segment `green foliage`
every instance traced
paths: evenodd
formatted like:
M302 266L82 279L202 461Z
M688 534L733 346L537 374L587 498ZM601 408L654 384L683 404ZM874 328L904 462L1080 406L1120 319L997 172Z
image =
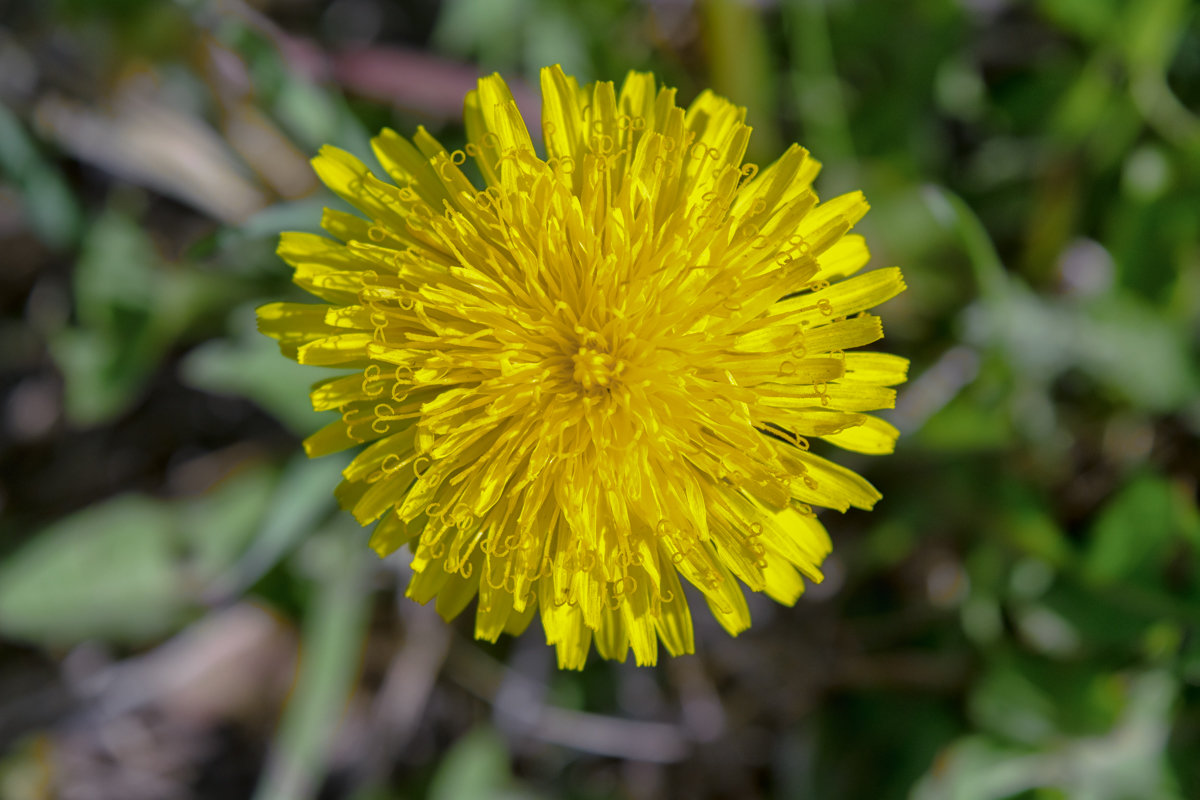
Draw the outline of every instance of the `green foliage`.
M231 323L235 328L230 337L210 340L191 351L181 366L183 380L188 384L209 392L249 398L300 434L312 433L328 420L313 412L308 396L314 377L311 372L294 362L280 357L278 346L257 332L253 307L246 306L231 315Z
M1153 585L1164 567L1175 535L1173 491L1169 483L1153 475L1143 475L1133 479L1108 503L1098 517L1091 531L1090 544L1082 563L1083 572L1090 579L1099 583L1142 579Z
M432 781L428 796L429 800L452 800L467 797L495 800L506 798L510 800L529 796L510 789L513 782L508 762L509 756L503 739L494 731L482 728L473 730L461 737L447 753Z
M170 348L179 338L195 335L200 323L246 291L242 283L199 270L193 264L165 262L157 253L151 241L126 210L109 208L92 224L84 238L74 275L76 324L55 332L49 345L66 382L66 411L71 420L84 426L104 422L127 410Z
M21 8L0 34L0 238L6 249L0 308L0 434L0 636L53 662L97 645L135 658L223 606L251 596L295 623L303 648L286 707L245 711L251 745L222 757L251 776L220 796L402 798L682 796L1115 800L1200 797L1200 357L1200 14L1187 0L855 3L818 1L669 3L459 0L443 3L233 3L64 0ZM254 328L253 307L270 300L302 297L273 253L280 230L317 230L321 207L341 202L313 189L303 158L329 142L370 160L369 131L425 124L451 147L464 141L460 122L436 107L388 106L370 71L341 56L361 44L408 60L400 79L421 87L496 68L536 89L538 67L556 61L587 81L652 68L686 100L710 85L749 107L753 158L765 161L796 139L822 160L821 197L861 187L874 207L862 224L878 266L902 265L910 290L884 308L886 349L914 360L893 419L904 432L894 457L856 464L885 494L875 513L828 516L836 548L827 581L790 610L754 606L755 628L734 641L699 626L699 655L646 670L596 663L580 674L548 673L536 623L524 639L481 646L456 626L446 646L443 625L401 599L406 553L379 564L331 495L346 458L307 462L296 441L324 423L306 399L317 373L289 362ZM103 135L72 139L46 113L65 100L90 124L136 119L147 172L115 170ZM52 722L37 722L0 763L0 794L38 797L44 740L71 747ZM170 181L170 145L186 148L184 180L203 183L206 165L231 163L224 198L254 197L244 218L228 219ZM685 752L680 764L637 763L601 755L638 723L667 725ZM391 763L372 763L386 734L403 739ZM0 649L0 687L25 668ZM335 34L349 18L368 33L347 45ZM147 125L146 108L172 112L170 126ZM271 168L300 179L290 193L271 180ZM0 716L24 707L1 691ZM196 761L181 772L214 774Z
M1167 800L1184 797L1171 775L1162 749L1168 733L1171 708L1179 686L1163 673L1151 672L1134 677L1123 692L1125 705L1118 723L1105 736L1083 737L1056 735L1050 745L1039 751L1018 748L985 736L974 736L959 741L940 757L933 770L916 785L912 796L921 800L1000 800L1036 790L1036 797L1065 797L1092 800L1128 800L1152 797ZM1053 733L1056 729L1038 713L1051 710L1056 703L1028 688L1015 687L1008 697L996 699L1008 706L1003 713L1023 730Z
M229 568L259 530L274 481L272 468L259 468L239 474L210 493L191 500L165 502L138 495L126 495L81 511L42 531L29 544L6 559L0 567L0 634L58 647L96 639L131 644L146 643L169 632L196 614L202 588Z
M60 645L84 641L94 637L115 641L143 642L165 633L180 622L185 608L173 577L173 546L169 515L161 506L140 497L123 498L75 515L43 533L25 549L6 560L0 580L0 628L6 635Z
M367 617L366 567L374 556L351 534L354 524L343 519L332 525L332 530L315 535L306 546L320 549L318 577L313 593L313 604L305 628L302 661L296 680L295 700L290 703L282 720L273 753L255 793L256 800L286 800L314 795L321 782L335 723L355 678L357 650L362 640Z
M54 247L65 247L74 240L80 225L78 204L61 172L56 165L42 156L37 146L25 130L21 120L6 106L0 103L0 175L19 191L31 227L39 239Z

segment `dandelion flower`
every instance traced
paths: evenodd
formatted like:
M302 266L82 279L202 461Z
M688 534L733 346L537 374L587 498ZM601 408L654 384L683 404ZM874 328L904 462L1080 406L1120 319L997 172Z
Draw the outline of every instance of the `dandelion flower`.
M865 412L892 406L908 362L892 355L856 350L881 338L880 319L864 312L905 289L899 269L880 269L851 278L869 259L863 238L848 233L869 207L857 191L820 203L810 185L820 165L795 144L766 170L742 161L750 134L743 109L707 91L685 109L648 73L631 72L618 91L610 81L583 86L553 66L542 71L544 157L540 156L509 90L499 75L483 78L465 100L466 147L449 153L421 127L410 142L388 129L371 142L389 183L345 151L326 146L313 162L320 179L364 216L326 209L321 225L334 239L306 233L284 233L278 253L295 268L295 282L324 303L275 303L259 309L260 328L300 363L352 371L315 384L312 405L341 415L304 443L310 457L367 444L345 471L336 497L362 524L377 523L369 544L382 556L408 544L414 573L406 595L453 619L476 597L475 636L489 641L522 631L537 614L562 668L582 668L593 641L601 657L655 664L659 638L671 655L694 651L693 626L681 579L694 586L722 626L735 635L751 623L741 583L787 605L795 602L832 547L812 508L870 508L880 496L864 478L809 450L812 438L864 454L891 452L896 428ZM469 157L479 169L482 190L462 170Z

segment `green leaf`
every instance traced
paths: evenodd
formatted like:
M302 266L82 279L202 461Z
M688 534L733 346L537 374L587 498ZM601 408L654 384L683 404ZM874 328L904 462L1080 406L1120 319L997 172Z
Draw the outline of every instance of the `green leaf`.
M177 535L170 512L161 503L129 495L79 512L37 535L26 547L7 559L0 571L0 633L47 645L64 646L94 638L138 644L164 634L180 622L188 606L176 572Z
M433 39L440 49L462 56L475 55L480 63L495 68L510 66L518 62L523 38L522 20L530 18L534 3L529 0L449 0L441 12Z
M326 519L335 504L332 488L340 478L340 473L350 460L347 454L337 454L309 461L302 453L293 458L274 487L261 526L250 545L235 563L206 588L206 596L217 602L243 593L272 568L303 539L312 534L313 530Z
M1194 399L1200 386L1195 360L1188 347L1187 338L1170 323L1159 310L1128 293L1099 300L1087 308L1073 344L1079 365L1101 383L1127 399L1136 407L1164 411L1180 408Z
M25 213L34 232L46 243L55 247L65 247L73 241L79 229L81 216L78 203L60 170L43 158L18 117L4 105L0 103L0 172L20 190Z
M80 227L81 213L75 196L61 172L49 165L40 163L27 169L22 186L24 206L32 228L43 241L54 247L66 247L74 240Z
M275 468L261 466L256 468L238 470L210 492L184 503L179 510L181 534L190 551L189 568L200 580L207 581L229 567L247 547L261 527L277 481Z
M313 412L309 396L312 384L322 378L337 374L330 370L319 370L297 364L281 355L277 346L273 341L257 332L253 307L248 306L236 310L231 316L235 330L230 338L210 340L189 353L181 365L182 378L187 385L218 394L229 394L250 399L300 435L307 435L328 422L328 415Z
M1151 474L1144 474L1132 480L1104 507L1092 528L1083 565L1084 576L1100 584L1136 576L1148 576L1154 583L1154 574L1168 552L1173 532L1173 509L1175 502L1171 485L1161 477Z
M1158 73L1164 73L1177 49L1179 40L1186 27L1186 16L1195 12L1188 0L1142 0L1135 5L1126 7L1125 27L1117 41L1124 46L1129 64L1135 71L1146 70Z
M166 352L196 318L217 309L223 311L245 289L239 282L200 273L184 265L168 264L159 257L146 234L131 217L117 210L108 210L88 230L74 274L75 309L80 325L51 333L51 352L65 379L65 406L69 417L80 426L106 422L129 406Z
M1071 369L1079 369L1117 398L1139 408L1161 411L1179 409L1194 400L1200 381L1185 335L1156 308L1128 293L1112 294L1085 305L1045 299L1012 279L1000 302L983 302L968 312L968 339L985 349L999 349L1014 368L1031 379L1046 382Z
M446 755L433 779L428 796L429 800L458 800L462 798L477 798L485 800L505 795L512 782L507 749L503 741L494 730L480 726L462 737Z
M280 724L272 755L254 796L258 800L301 800L316 796L322 781L337 719L353 689L368 613L368 569L375 556L346 530L354 524L343 519L324 535L324 571L315 594L314 605L305 622L302 659L295 686Z
M1047 740L1055 734L1055 699L1008 660L994 665L985 676L974 685L969 702L970 713L976 725L985 730L1015 742L1034 744Z
M111 419L127 406L145 377L145 369L134 372L115 373L107 367L119 359L118 345L103 334L75 329L68 329L59 332L50 342L51 352L65 382L65 410L69 418L78 425L89 426Z
M1068 623L1089 648L1105 646L1132 650L1156 616L1172 610L1160 603L1153 597L1131 596L1124 586L1120 593L1111 590L1099 592L1092 586L1083 586L1064 572L1041 600L1044 605Z
M1000 450L1010 445L1013 439L1012 427L1006 414L1002 409L990 407L969 396L959 395L935 414L922 426L917 435L922 446L935 450L958 453L977 451Z
M987 736L962 737L941 754L930 771L918 782L910 796L916 800L1000 800L1017 796L1026 797L1031 790L1054 790L1036 797L1060 796L1090 800L1129 800L1134 797L1173 800L1182 796L1171 776L1164 750L1170 729L1171 707L1179 691L1178 683L1161 672L1148 672L1129 679L1120 718L1103 736L1062 737L1051 747L1034 750L1006 746Z
M1104 37L1112 28L1117 18L1118 8L1116 0L1041 0L1038 4L1039 10L1060 26L1088 39L1099 39Z
M160 331L155 330L154 302L161 278L154 267L158 259L145 233L127 215L109 210L88 229L75 270L73 287L78 327L58 331L51 340L51 352L65 379L65 410L76 424L91 425L111 419L128 405L156 365L157 357L166 346Z

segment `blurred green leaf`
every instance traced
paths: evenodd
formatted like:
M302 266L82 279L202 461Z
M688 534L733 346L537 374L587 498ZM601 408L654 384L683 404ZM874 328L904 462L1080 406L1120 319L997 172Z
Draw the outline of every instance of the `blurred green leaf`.
M790 0L784 4L784 17L793 72L791 76L791 88L803 123L806 143L821 160L831 159L837 162L854 162L854 146L842 88L837 71L827 16L826 3L815 0Z
M183 361L180 368L184 382L196 388L219 394L230 394L250 399L298 434L307 435L328 422L328 415L315 413L308 398L313 382L335 373L328 370L317 370L297 364L281 356L277 344L257 331L253 307L241 307L231 314L232 337L224 339L213 339L194 349Z
M1089 545L1083 560L1083 572L1091 580L1102 583L1124 578L1145 577L1153 584L1173 537L1173 510L1175 501L1170 484L1157 475L1145 474L1133 478L1104 508L1090 531Z
M189 568L202 580L207 580L229 567L255 538L260 529L272 521L265 515L272 495L278 482L277 470L267 465L238 470L226 478L214 489L202 496L179 503L180 533L189 550Z
M475 55L482 66L493 69L510 69L518 62L522 44L522 20L528 19L536 0L448 0L440 15L434 37L439 46L448 52L464 56Z
M1054 789L1072 800L1130 800L1145 798L1172 800L1183 797L1171 775L1165 756L1172 704L1179 690L1175 682L1163 673L1147 672L1130 680L1120 720L1104 735L1061 739L1054 747L1035 751L1009 746L985 736L965 736L941 754L929 772L916 785L911 796L916 800L1001 800L1034 790Z
M52 342L51 351L64 378L66 393L65 404L67 415L77 424L88 426L110 419L126 407L148 371L146 364L140 364L138 373L113 376L105 367L120 360L119 352L111 341L98 335L82 331L68 329L59 333Z
M323 209L327 206L350 210L340 199L328 192L321 192L317 196L294 201L274 204L257 213L235 230L224 231L223 249L234 249L243 245L246 239L269 238L273 247L277 244L280 232L297 231L325 234L320 225ZM280 273L285 272L285 265L275 256L271 263L273 268Z
M1200 198L1185 198L1168 189L1177 168L1170 160L1155 161L1155 155L1137 155L1127 160L1124 173L1128 178L1127 201L1121 205L1111 232L1111 247L1121 285L1139 296L1157 304L1163 304L1173 290L1183 289L1191 253L1200 239ZM1153 150L1145 149L1139 154L1153 154ZM1155 176L1157 168L1164 172Z
M873 562L885 567L894 565L909 557L918 538L918 534L907 522L900 519L885 519L871 526L869 537L866 543L866 552Z
M1117 397L1139 408L1161 411L1180 408L1194 398L1198 384L1197 368L1186 340L1169 319L1132 295L1116 294L1081 305L1042 298L1014 280L1000 303L978 305L969 310L967 338L981 346L997 347L1023 379L1044 385L1071 368L1079 368Z
M973 721L979 728L1014 742L1035 745L1048 739L1056 732L1054 721L1055 699L1007 661L997 661L992 664L987 672L973 687L969 702L969 706Z
M245 592L271 569L301 541L312 534L316 527L324 523L335 505L333 488L340 479L340 473L350 460L348 454L339 454L312 460L301 453L294 456L273 488L260 528L245 552L206 588L206 596L212 601L218 602Z
M41 240L52 247L61 248L73 242L78 233L81 215L78 202L59 169L42 157L32 138L27 134L21 120L4 104L0 102L0 174L17 187L32 228Z
M429 800L457 800L461 798L478 798L485 800L511 796L508 790L512 782L508 752L504 742L494 730L479 726L460 738L443 759L433 779L428 796Z
M1197 361L1185 335L1160 311L1130 295L1112 295L1087 306L1078 337L1072 341L1081 367L1089 371L1094 378L1128 400L1133 406L1159 411L1176 409L1193 400L1200 389Z
M1120 36L1113 38L1125 47L1126 57L1135 70L1148 70L1158 73L1164 73L1176 50L1180 35L1184 28L1185 14L1196 11L1187 0L1140 0L1137 4L1124 7L1124 25Z
M861 688L846 695L829 698L829 706L821 722L818 753L814 763L816 782L811 797L867 797L879 800L908 797L908 788L917 780L941 747L961 731L958 709L953 709L940 697L914 692L889 692ZM860 734L871 730L869 738Z
M333 102L327 93L310 82L295 76L286 76L276 94L274 112L282 123L311 151L315 151L324 144L337 141L339 136L340 117L345 116L345 110Z
M591 74L592 70L584 30L570 15L570 6L564 7L552 5L526 18L527 32L525 46L525 63L533 65L543 65L560 64L566 73L577 76ZM615 78L624 76L611 76Z
M1157 615L1167 610L1152 598L1134 597L1112 591L1098 592L1092 587L1082 585L1066 576L1061 577L1048 591L1042 602L1069 623L1091 649L1119 649L1127 647L1138 641Z
M62 174L49 165L36 163L27 166L22 185L23 201L33 229L44 242L53 247L65 247L74 241L79 229L81 216L76 199Z
M323 572L318 583L313 610L307 617L304 633L304 651L295 686L280 724L272 754L254 796L258 800L301 800L316 796L323 778L327 760L327 749L353 686L367 618L368 604L367 569L376 556L349 532L354 523L342 517L326 534L311 539L309 545L323 544Z
M165 502L133 494L84 509L36 535L27 546L0 564L0 633L46 644L63 645L94 638L136 644L161 636L180 624L197 605L201 589L215 579L227 581L236 574L246 578L237 588L244 590L269 567L258 563L280 545L280 530L286 532L289 543L310 532L332 502L331 487L343 462L336 458L297 475L294 470L280 482L273 467L261 466L238 470L204 495ZM247 564L261 567L248 576L230 569L244 570ZM321 479L319 489L304 478L310 474Z
M986 672L973 686L969 700L969 710L978 728L1011 742L1032 746L1048 746L1064 734L1076 736L1102 734L1116 723L1126 701L1124 684L1099 669L1098 664L1084 660L1058 662L1026 655L998 655L989 662Z
M167 264L159 257L144 230L127 214L112 208L89 226L74 273L74 294L78 325L51 332L51 352L66 381L66 413L76 424L93 425L110 419L129 407L168 349L199 317L224 307L246 289L240 284L225 277L200 273L185 265Z
M176 570L177 543L171 514L160 502L130 495L81 511L36 536L32 542L0 565L0 630L6 635L54 646L68 645L94 638L120 642L139 643L164 634L179 623L187 607Z
M38 154L32 140L26 132L19 118L4 104L0 104L0 168L8 176L19 176L31 163L36 164L39 160Z
M1075 552L1047 508L1030 503L1010 505L1006 510L1001 523L1006 534L1015 545L1025 552L1058 567L1071 563L1075 557Z
M1013 442L1013 429L1005 409L989 407L981 403L975 396L959 395L923 424L918 434L921 445L935 450L949 452L965 452L1003 449Z
M1112 60L1095 56L1092 61L1080 70L1075 80L1055 106L1052 119L1048 127L1062 144L1073 146L1088 139L1113 104L1121 97L1112 76Z
M284 65L280 74L280 85L274 97L273 111L280 121L302 146L315 155L321 146L331 144L353 152L366 159L368 164L375 164L369 141L374 132L368 132L361 120L354 114L341 95L314 84L306 78L294 74ZM265 57L278 57L277 53L270 52Z
M979 291L985 302L994 305L1001 304L1007 300L1008 280L1004 265L986 228L975 211L959 196L942 187L932 185L925 188L924 197L926 204L935 217L945 228L956 232L960 237Z
M1110 34L1118 17L1119 7L1119 0L1039 0L1038 8L1058 25L1088 39L1100 39Z

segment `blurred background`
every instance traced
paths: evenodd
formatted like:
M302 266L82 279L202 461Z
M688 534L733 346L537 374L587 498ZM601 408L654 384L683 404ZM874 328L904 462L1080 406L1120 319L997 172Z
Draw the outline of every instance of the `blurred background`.
M246 0L0 0L0 797L13 800L624 798L1200 798L1200 358L1200 8L1187 0L597 0ZM883 308L887 349L912 358L912 378L890 418L905 431L894 457L840 458L868 476L885 495L875 512L826 516L836 546L825 579L790 610L752 596L753 628L734 641L698 612L698 654L645 669L593 660L582 673L559 673L539 629L495 645L473 642L471 613L451 626L402 597L404 555L380 562L330 492L344 460L305 461L298 440L322 424L305 395L320 371L291 364L254 328L255 305L302 296L273 252L280 230L313 230L331 196L318 187L306 159L331 142L372 162L367 138L385 125L407 134L423 123L451 147L464 143L460 101L477 76L497 69L510 79L528 118L538 115L537 69L557 61L581 79L621 79L628 69L652 69L686 101L708 86L750 108L752 158L764 164L798 140L827 165L816 185L824 197L861 187L874 207L862 224L878 266L902 265L910 290Z

